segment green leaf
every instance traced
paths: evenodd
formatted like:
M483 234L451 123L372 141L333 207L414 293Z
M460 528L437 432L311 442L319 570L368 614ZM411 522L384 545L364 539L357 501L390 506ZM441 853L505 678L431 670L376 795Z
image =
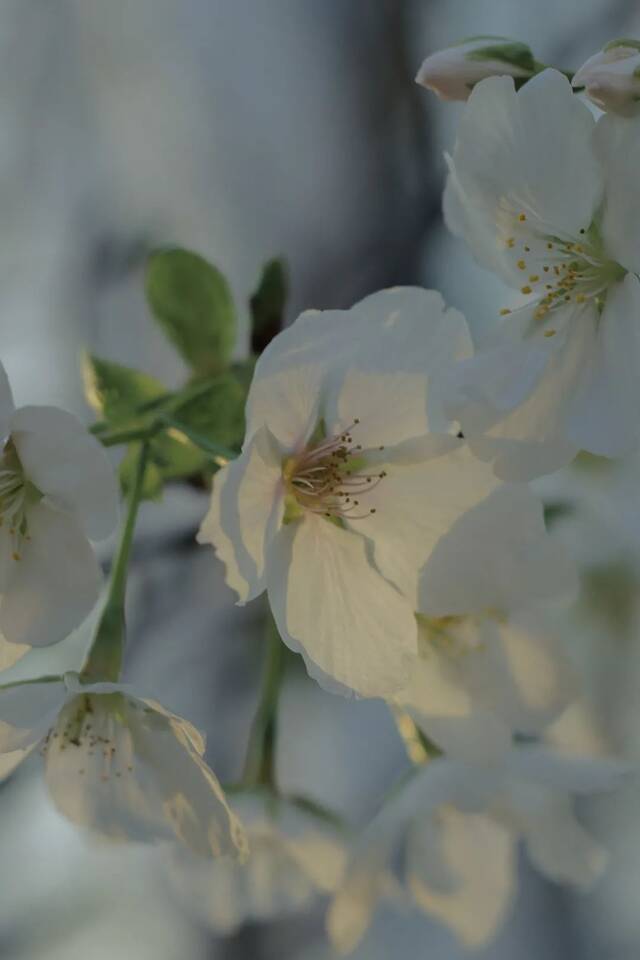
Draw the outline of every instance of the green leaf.
M258 287L251 297L250 306L252 325L251 345L254 353L258 354L262 352L271 340L283 328L284 312L288 295L288 274L286 264L283 259L276 258L269 261L264 266Z
M129 494L133 485L140 453L140 443L134 443L129 445L119 467L119 477L124 496ZM141 499L146 500L159 500L162 493L163 479L160 471L149 455L146 466L142 490Z
M82 359L82 370L86 399L95 411L112 425L120 425L124 423L133 427L137 425L137 421L143 422L149 419L149 414L145 414L145 407L154 405L154 402L167 395L167 389L160 381L149 375L114 362L104 360L92 354L85 354Z
M150 442L141 499L146 500L161 500L163 487L166 482L196 475L209 466L209 458L177 431L170 430L153 438ZM130 445L120 465L119 475L124 494L129 493L134 479L140 445L136 443Z
M232 374L227 373L211 381L205 389L199 390L196 395L172 408L172 416L196 433L206 437L226 447L235 448L241 445L245 429L244 410L248 388Z
M236 331L235 309L227 281L217 269L197 254L177 248L155 252L148 260L145 283L147 298L152 312L166 334L191 368L198 375L209 375L220 372L227 366L235 343Z

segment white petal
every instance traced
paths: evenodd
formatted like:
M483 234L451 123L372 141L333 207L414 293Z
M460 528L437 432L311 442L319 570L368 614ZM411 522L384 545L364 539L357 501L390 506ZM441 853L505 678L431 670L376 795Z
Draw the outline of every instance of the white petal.
M5 638L0 635L0 682L2 681L1 672L8 669L25 656L31 648L27 645L23 644L10 643Z
M636 449L640 444L640 419L637 414L640 403L640 332L638 321L640 314L640 280L628 273L623 282L614 284L609 291L580 387L572 401L568 429L570 437L574 444L596 454L611 457L619 457Z
M8 778L27 757L35 745L24 749L20 749L0 755L0 784Z
M541 502L525 487L506 484L501 486L459 518L436 546L426 569L420 599L420 608L435 616L476 613L492 609L504 613L542 601L571 596L578 589L576 567L562 547L546 533Z
M326 374L325 368L317 363L293 363L268 376L262 376L259 365L256 369L246 404L246 442L265 424L283 450L291 452L301 449L315 429L320 418L321 387Z
M270 553L267 574L270 603L282 637L294 650L302 648L309 672L313 677L315 666L346 687L364 696L384 696L401 687L407 678L410 660L416 653L416 624L411 607L374 568L367 558L364 540L320 517L307 515L303 520L287 525L275 540ZM322 683L322 675L315 677Z
M439 542L448 532L459 518L496 488L498 481L489 467L473 457L465 443L451 436L429 436L419 443L403 444L385 451L386 462L376 465L374 473L383 469L387 474L376 487L361 497L363 512L373 509L377 512L349 525L372 542L376 564L383 574L398 587L415 609L423 609L422 596L428 571L427 561Z
M576 794L587 794L610 791L621 785L629 776L632 771L630 764L611 756L604 757L587 755L578 755L566 749L553 749L544 745L535 745L514 749L506 760L505 769L511 777L534 784Z
M574 97L569 82L557 71L545 70L516 93L511 78L493 77L476 84L463 113L453 159L457 180L467 200L482 210L487 222L487 242L497 241L500 223L509 234L511 221L516 222L520 213L526 213L529 228L545 234L564 232L576 237L579 229L588 227L598 204L602 188L600 169L591 150L593 119L588 109ZM473 229L466 238L471 244L482 235Z
M95 540L101 540L112 532L118 520L118 493L115 475L101 445L73 415L56 407L38 406L26 406L17 410L12 419L12 435L21 461L30 480L54 503L63 509L76 515L85 528L88 536Z
M638 167L640 163L640 125L637 120L630 120L607 114L599 119L596 128L594 138L596 152L604 167L605 183L605 196L600 225L607 255L628 270L636 273L640 272L640 199L636 188Z
M0 630L10 642L35 646L46 646L63 639L86 618L97 599L102 578L99 566L92 548L79 524L75 518L43 502L30 509L28 516L30 540L21 546L20 560L13 562L12 571L0 600Z
M567 434L566 419L590 358L598 322L598 313L594 307L587 305L574 311L559 310L553 322L558 329L558 336L548 339L546 349L537 340L520 344L507 342L500 347L482 351L470 360L462 362L455 374L453 393L450 397L449 412L460 420L463 432L474 454L484 460L493 461L496 474L505 480L522 481L550 472L571 461L579 449Z
M479 947L493 936L502 922L511 903L515 889L514 843L508 831L485 816L461 813L450 806L439 810L435 818L419 821L419 827L412 832L412 841L409 846L408 879L409 887L416 901L421 908L447 925L467 947ZM450 891L438 889L424 866L423 853L431 846L430 831L438 831L442 857L455 880Z
M41 739L55 720L66 699L67 692L62 679L55 679L48 682L39 681L19 683L4 688L0 687L0 750L3 754L32 745Z
M1 362L0 364L0 441L4 442L10 432L10 427L11 419L15 410L12 393L7 373Z
M257 431L240 457L216 475L210 510L201 527L198 536L199 543L211 543L226 566L227 582L238 594L242 603L257 596L264 588L265 554L271 538L281 523L284 506L284 490L282 478L282 454L275 440L267 428L263 427Z
M189 725L152 705L120 694L89 693L72 699L60 716L56 731L58 736L49 740L46 761L46 780L53 799L60 812L76 823L111 839L144 841L178 839L195 853L204 856L237 855L244 850L244 836L239 823L227 804L219 783L196 750ZM88 705L91 728L80 726Z
M530 858L536 867L547 877L557 882L573 884L587 891L600 876L607 864L607 853L587 832L575 817L570 799L560 796L550 799L547 805L534 816L527 817L524 827L524 836Z

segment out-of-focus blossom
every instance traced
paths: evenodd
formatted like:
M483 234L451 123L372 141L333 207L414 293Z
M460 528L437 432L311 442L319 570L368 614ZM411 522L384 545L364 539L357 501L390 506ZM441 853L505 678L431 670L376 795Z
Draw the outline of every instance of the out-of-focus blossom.
M546 532L541 504L525 487L506 485L463 517L433 556L432 580L440 607L437 616L418 615L420 657L407 688L395 699L410 712L423 731L450 756L473 763L485 763L511 748L513 733L539 733L568 703L575 693L572 673L547 608L552 601L573 597L577 588L576 569L566 553Z
M465 239L479 262L497 272L510 286L520 289L527 302L520 309L502 309L503 320L474 357L457 365L450 388L448 412L457 417L473 452L493 464L501 478L522 480L551 471L570 461L580 448L612 458L639 448L640 420L636 414L640 397L640 336L636 320L640 312L640 204L636 184L640 152L640 123L606 115L596 122L588 108L575 97L565 76L547 69L517 92L510 78L491 78L478 84L464 110L444 199L448 227Z
M640 110L640 42L628 39L622 39L609 42L601 51L589 58L575 74L572 81L573 88L583 88L590 100L602 110L627 117L635 116Z
M264 921L305 909L315 898L335 891L342 876L346 857L345 839L333 824L298 804L278 798L264 791L233 794L232 804L246 827L250 850L247 862L239 865L227 859L210 862L197 861L183 853L177 854L171 866L171 876L179 894L198 918L222 933L233 931L246 922Z
M443 100L467 100L475 84L488 77L496 75L506 75L520 79L532 77L536 71L536 65L530 48L525 44L497 36L483 36L472 38L461 43L434 53L424 60L416 77L417 83L433 91Z
M56 808L73 822L109 839L141 841L176 840L201 856L233 855L243 857L247 849L243 829L228 805L218 780L203 760L205 742L197 730L186 721L164 710L154 701L135 698L124 685L105 683L83 685L76 674L60 676L0 688L0 747L8 765L39 746L45 762L45 779Z
M428 587L428 562L438 543L467 511L487 497L498 484L489 467L474 458L463 441L452 434L442 411L441 376L454 360L469 353L468 333L462 315L446 308L437 292L399 287L372 295L348 311L307 312L273 341L258 362L247 405L247 432L242 455L217 475L210 510L198 538L214 545L226 568L227 581L244 603L266 589L279 630L287 645L304 655L309 673L331 689L349 689L366 696L390 695L405 685L418 648L414 612Z
M408 893L421 909L445 923L467 946L480 946L492 937L503 920L515 892L517 877L515 851L518 840L523 840L533 864L550 879L586 889L600 876L605 864L606 854L577 821L572 810L571 795L607 789L616 783L621 769L618 762L565 756L542 747L527 747L512 751L499 766L480 768L445 759L431 761L391 798L361 835L341 886L328 911L328 929L334 945L344 954L354 949L368 927L379 898L391 894ZM400 877L393 866L402 864Z
M113 472L102 448L74 416L58 408L45 406L26 406L16 410L5 369L0 364L0 438L3 446L0 455L0 628L5 640L15 644L33 646L47 645L62 640L84 619L96 601L101 580L100 569L88 538L99 540L110 534L117 520L117 488Z

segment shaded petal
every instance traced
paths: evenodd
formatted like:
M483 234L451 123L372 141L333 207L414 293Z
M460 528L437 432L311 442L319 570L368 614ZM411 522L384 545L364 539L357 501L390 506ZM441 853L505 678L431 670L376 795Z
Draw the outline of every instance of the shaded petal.
M636 449L640 444L640 419L637 414L640 403L640 330L638 322L640 315L640 280L628 273L624 280L610 288L591 348L588 366L570 406L568 428L570 439L576 445L602 456L619 457Z
M57 506L76 515L89 537L95 540L105 539L113 530L118 520L118 491L114 472L101 445L75 416L58 408L46 406L25 406L15 411L11 426L13 439L21 462L30 480Z
M489 494L499 483L491 469L473 456L464 442L452 436L430 436L419 441L399 445L384 452L385 462L377 465L375 471L384 470L387 474L374 489L366 492L361 499L364 511L375 509L375 513L349 525L372 542L376 564L383 574L397 586L415 609L421 609L423 569L436 546L461 516Z
M462 813L451 807L439 808L436 817L419 819L411 834L411 841L408 846L408 885L418 906L447 925L467 947L479 947L492 937L504 919L515 892L516 876L513 838L505 828L483 815ZM429 862L425 854L432 849L434 831L438 833L441 860L448 866L453 880L450 891L433 884L433 878L425 867Z
M558 310L553 323L558 329L557 337L549 338L545 349L537 340L519 344L506 340L502 346L482 351L470 360L463 361L452 377L448 409L450 414L457 417L471 449L480 459L493 462L495 473L503 479L520 482L550 472L571 461L579 449L567 434L566 419L575 394L588 367L599 318L596 308L587 304L573 310Z
M282 453L268 428L262 427L256 433L240 457L218 473L215 478L210 509L198 533L198 542L212 544L226 568L227 584L238 593L241 602L254 598L264 589L265 554L270 540L282 521L284 489L282 478Z
M324 674L363 696L384 696L401 687L407 678L410 660L416 653L416 625L411 606L375 569L368 560L364 541L359 537L322 518L308 514L303 520L287 525L276 538L270 552L267 574L269 599L282 638L293 650L302 650L310 674L322 684Z
M8 669L25 656L31 648L27 645L23 644L10 643L5 638L0 635L0 684L2 681L1 672Z
M28 514L30 541L22 543L20 561L14 561L11 573L0 599L0 630L10 642L38 646L46 646L63 639L86 618L97 599L102 578L100 568L92 548L76 518L42 502L30 510Z
M548 878L557 882L572 884L587 891L603 873L608 859L607 853L581 825L575 815L569 797L557 796L549 799L542 809L526 818L522 828L529 855L534 865Z
M60 812L76 823L111 839L144 841L178 839L195 853L203 856L238 855L244 851L244 835L238 820L229 808L219 783L200 755L201 739L193 736L190 725L144 701L138 701L117 693L100 694L89 693L72 699L60 716L56 731L58 736L49 740L46 761L46 781L53 799ZM81 726L89 717L92 727Z
M451 189L460 191L460 203L475 205L485 218L486 228L484 243L477 216L457 221L480 262L486 261L483 243L495 245L511 233L521 213L526 213L528 229L545 235L563 233L573 236L590 225L602 192L601 171L590 146L594 122L589 110L574 97L569 83L563 75L553 70L545 70L531 80L516 94L512 78L493 77L476 84L463 113L453 156L455 175ZM558 152L549 145L562 145L562 168L558 164Z
M546 533L542 504L526 487L504 484L458 518L436 546L424 572L420 590L419 609L435 616L477 613L491 609L504 613L544 601L573 595L579 587L575 565L562 546Z
M50 680L38 680L20 683L5 687L0 687L0 751L3 755L35 744L44 736L55 721L67 698L66 688L61 678L54 678Z
M299 451L303 447L315 429L320 417L321 388L326 371L319 363L296 363L278 366L277 371L268 376L262 376L258 363L247 400L245 413L246 423L246 444L260 428L266 425L280 446L287 452ZM273 340L274 344L280 339L280 335Z
M608 255L628 270L636 273L640 273L640 199L636 188L637 174L640 164L640 124L636 121L607 114L599 119L594 132L595 150L604 168L605 184L605 195L600 224L604 245Z

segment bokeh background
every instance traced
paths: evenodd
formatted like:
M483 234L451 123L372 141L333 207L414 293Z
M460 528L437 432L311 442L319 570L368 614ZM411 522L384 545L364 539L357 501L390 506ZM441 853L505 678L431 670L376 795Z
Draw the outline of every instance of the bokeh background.
M88 418L77 360L82 346L178 383L184 371L146 313L141 282L145 254L154 246L175 242L201 252L228 274L244 324L239 353L246 342L247 301L264 260L281 253L289 261L292 285L289 320L305 307L347 307L362 295L391 284L416 283L439 288L479 335L505 300L496 280L476 267L442 226L443 151L451 145L460 107L443 105L412 82L425 54L474 33L498 33L529 41L539 59L571 70L613 36L640 35L640 10L633 0L227 0L0 0L0 352L20 402L61 404ZM51 809L38 775L37 758L0 788L0 959L175 960L330 960L323 932L323 903L271 923L252 923L222 937L184 905L151 851L104 847L68 825ZM206 494L185 487L168 491L163 504L144 507L131 585L128 676L208 733L208 759L224 781L240 771L259 680L264 608L235 608L212 553L193 544L194 533L206 507ZM602 731L616 749L637 760L640 753L640 633L636 598L640 581L640 471L637 461L619 464L586 463L540 485L548 501L570 507L554 527L582 564L585 589L568 640L579 650ZM593 829L612 852L612 869L591 895L579 897L539 879L523 862L521 889L508 924L481 960L635 960L640 954L640 793L632 786L583 810ZM407 760L392 721L383 705L330 698L291 667L281 702L278 771L282 786L334 807L354 825L365 820ZM464 954L449 933L413 911L381 910L357 957L363 960L457 960ZM77 639L55 655L78 659Z

